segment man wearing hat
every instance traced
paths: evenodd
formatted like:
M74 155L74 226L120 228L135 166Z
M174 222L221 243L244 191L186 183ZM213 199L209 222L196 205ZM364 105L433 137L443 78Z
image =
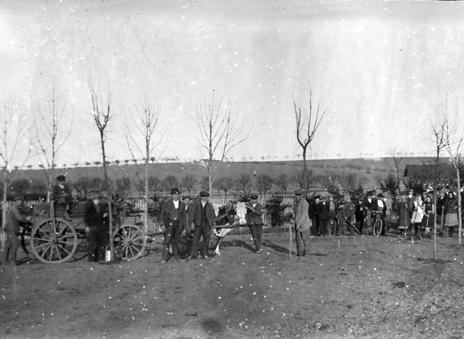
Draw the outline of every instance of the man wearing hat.
M310 217L312 221L312 225L310 233L315 236L319 236L320 234L320 228L318 214L318 210L320 201L320 197L319 195L315 195L309 202L308 212Z
M329 230L328 230L330 215L330 208L329 204L326 199L326 196L322 196L322 200L317 206L318 223L319 233L318 235L324 236L328 235Z
M62 216L69 221L70 218L72 202L72 197L71 190L69 186L66 182L66 178L63 174L56 177L56 184L54 185L51 197L51 200L54 201L54 208L56 216Z
M162 227L165 229L164 236L164 245L162 255L162 263L166 263L169 258L169 248L172 247L173 254L176 259L180 259L180 255L178 249L179 242L182 234L186 232L186 209L184 203L179 200L179 194L180 192L178 188L171 188L171 198L172 199L163 204L160 218Z
M258 197L255 193L250 196L250 201L246 205L247 212L246 215L246 221L248 225L255 245L256 253L261 253L262 251L261 245L261 241L263 225L262 214L263 216L263 206L257 202Z
M201 237L203 237L203 247L202 256L204 259L208 259L208 253L209 241L211 229L215 224L215 218L216 218L214 209L212 205L208 200L209 196L209 193L205 191L201 191L199 195L200 195L200 199L198 200L192 205L191 214L189 218L192 227L194 231L193 237L192 252L189 257L190 259L197 258L199 247L199 242Z
M295 197L293 205L293 212L295 228L297 249L297 256L306 256L306 244L309 237L309 231L312 225L312 223L308 213L309 204L303 196L303 192L300 188L295 191Z
M87 201L84 207L84 222L86 226L85 229L88 242L88 262L98 262L103 254L103 248L105 244L105 240L108 236L109 222L108 205L106 200L102 198L99 191L93 188L89 193L90 198Z

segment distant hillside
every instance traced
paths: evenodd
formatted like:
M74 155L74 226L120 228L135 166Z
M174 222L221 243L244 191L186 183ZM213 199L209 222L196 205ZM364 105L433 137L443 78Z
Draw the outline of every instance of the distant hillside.
M342 159L308 160L308 168L313 171L313 176L327 175L345 173L354 173L368 185L377 185L377 178L385 178L390 172L395 173L395 169L392 158L368 159L359 158L355 159ZM283 173L292 176L302 169L302 161L257 161L253 162L226 162L220 165L217 178L224 177L238 178L241 174L253 175L265 174L275 177ZM158 163L149 165L149 176L154 176L162 179L169 175L173 175L180 179L188 174L194 175L198 181L207 176L207 169L199 162L194 163ZM144 178L144 169L143 165L130 164L126 165L112 165L108 166L110 178L114 180L124 177L129 177L133 180ZM88 166L89 167L62 168L56 169L56 174L66 174L69 182L75 181L80 177L103 177L102 167ZM19 170L17 178L26 178L30 180L38 179L43 180L45 176L44 170ZM427 157L404 158L401 163L401 170L407 164L424 164L433 162L433 158Z

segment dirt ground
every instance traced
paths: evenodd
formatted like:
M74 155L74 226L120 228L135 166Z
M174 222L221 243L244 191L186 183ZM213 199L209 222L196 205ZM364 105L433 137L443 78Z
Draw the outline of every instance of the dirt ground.
M457 238L438 237L439 261L433 262L432 240L413 241L395 236L380 237L362 236L319 237L311 239L310 254L304 257L288 257L288 233L264 233L264 253L258 254L252 253L250 234L228 236L223 244L222 255L207 260L171 261L161 265L161 246L158 241L146 256L136 261L107 264L89 264L80 252L79 259L65 264L49 265L34 262L17 266L4 266L0 268L0 338L314 338L391 338L396 337L419 338L462 338L464 330L464 251L457 244Z

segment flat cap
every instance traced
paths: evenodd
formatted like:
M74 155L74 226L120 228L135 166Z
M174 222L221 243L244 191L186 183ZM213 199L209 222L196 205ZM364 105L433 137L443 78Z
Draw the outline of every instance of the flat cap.
M298 195L303 195L303 191L300 189L296 189L294 193L295 195L300 196Z
M209 197L209 192L205 191L202 191L199 193L200 197Z
M250 199L255 200L259 199L257 198L259 197L255 194L251 194L250 197Z
M66 181L66 177L64 175L60 175L56 177L56 180L62 182Z

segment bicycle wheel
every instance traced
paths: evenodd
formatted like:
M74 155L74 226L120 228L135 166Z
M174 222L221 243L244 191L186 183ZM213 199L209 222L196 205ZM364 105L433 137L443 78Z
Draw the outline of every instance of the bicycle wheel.
M376 219L373 224L373 235L379 236L381 234L383 226L382 220L377 218Z

